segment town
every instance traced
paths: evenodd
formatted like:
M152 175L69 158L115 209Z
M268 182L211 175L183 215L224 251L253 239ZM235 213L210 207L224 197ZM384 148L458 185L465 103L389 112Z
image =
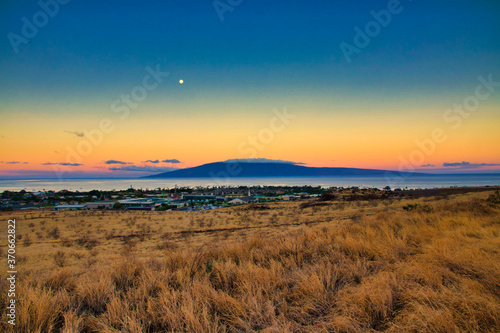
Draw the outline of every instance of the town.
M329 190L318 186L243 186L234 187L218 186L216 187L183 187L148 189L135 189L104 191L94 190L86 192L65 190L57 191L4 191L0 198L0 210L4 211L34 209L50 209L58 211L109 209L120 210L154 210L158 211L177 210L206 210L250 203L298 200L317 197Z

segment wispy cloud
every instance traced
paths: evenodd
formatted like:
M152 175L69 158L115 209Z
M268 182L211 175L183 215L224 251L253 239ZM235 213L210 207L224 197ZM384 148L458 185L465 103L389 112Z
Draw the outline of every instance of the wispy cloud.
M494 166L500 166L500 164L479 163L472 163L464 161L460 162L446 163L448 162L443 163L443 167L459 168L463 169L476 168Z
M28 162L12 161L10 161L4 162L3 161L1 162L0 163L9 164L13 165L14 164L28 164Z
M302 162L298 162L283 160L277 159L257 158L251 158L247 159L230 159L223 162L230 163L280 163L289 164L300 165L304 165L307 163Z
M42 165L56 165L65 166L69 166L74 167L81 166L84 164L76 163L61 163L49 162L45 162L47 163L42 163Z
M175 164L182 163L177 159L166 159L161 161L163 162L161 163L170 163Z
M159 162L158 158L157 160L150 160L142 161L142 163L151 163L158 164Z
M435 167L435 165L433 164L424 164L426 165L422 165L420 166L425 168L428 167Z
M144 166L128 165L127 166L119 167L113 167L107 168L111 171L120 171L139 172L166 172L171 171L178 170L177 168L169 167Z
M84 137L84 135L85 135L83 131L64 131L67 133L73 134L77 136L78 137Z
M125 162L117 160L108 160L103 163L108 164L117 164L122 165L133 164L129 162Z

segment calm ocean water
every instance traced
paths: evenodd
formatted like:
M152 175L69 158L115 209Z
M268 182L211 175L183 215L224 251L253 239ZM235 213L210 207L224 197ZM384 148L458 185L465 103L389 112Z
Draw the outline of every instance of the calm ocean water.
M180 187L187 186L193 187L200 186L229 186L278 185L299 186L306 185L328 187L334 186L341 187L357 186L382 188L389 185L393 188L433 188L457 186L488 186L500 185L500 174L449 175L414 176L407 178L379 177L325 177L251 178L234 178L222 181L213 178L171 179L70 179L60 180L56 179L0 180L0 191L11 190L18 191L23 189L27 191L52 190L58 191L64 189L70 190L87 191L95 189L100 190L123 190L131 187L144 189L165 188L172 188L176 185Z

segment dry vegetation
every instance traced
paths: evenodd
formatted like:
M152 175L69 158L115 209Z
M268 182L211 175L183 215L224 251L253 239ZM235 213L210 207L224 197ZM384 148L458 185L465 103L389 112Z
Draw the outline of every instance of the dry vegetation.
M18 302L16 332L323 332L498 332L500 328L500 197L491 191L414 199L393 199L315 202L311 205L298 202L269 204L252 209L242 207L203 212L59 212L42 211L3 213L0 228L5 231L8 218L16 217L18 242ZM6 280L3 274L0 284L0 306L6 308ZM6 256L5 238L1 246L2 257ZM1 330L10 330L3 319Z

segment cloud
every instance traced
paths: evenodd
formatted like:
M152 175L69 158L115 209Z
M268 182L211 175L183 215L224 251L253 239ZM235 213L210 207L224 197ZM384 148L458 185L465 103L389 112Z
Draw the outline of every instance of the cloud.
M420 166L425 168L426 167L435 167L435 165L433 164L424 164L426 165L422 165Z
M28 162L12 161L10 161L4 162L3 161L1 162L0 163L11 164L11 165L16 164L28 164Z
M492 166L500 166L500 164L476 163L472 163L464 161L460 162L448 163L447 162L443 163L443 167L449 167L465 169L472 168L476 168Z
M76 163L59 163L59 165L64 166L70 166L75 167L83 165L84 164Z
M142 161L142 163L152 163L156 164L160 162L159 161L158 159L156 160L150 160Z
M177 159L165 159L167 160L162 160L162 163L170 163L175 164L182 163Z
M77 136L78 137L84 137L84 135L85 135L83 131L64 131L67 133L73 134Z
M282 160L277 159L277 160L273 159L261 158L249 158L247 159L230 159L223 162L228 163L280 163L298 165L304 165L307 163L301 162L297 162Z
M119 167L113 167L107 168L111 171L120 171L139 172L167 172L171 171L178 170L177 168L169 167L144 166L128 165L127 166Z
M121 164L119 165L133 164L129 162L125 162L116 160L108 160L103 163L108 164Z
M83 165L84 164L76 163L60 163L49 162L45 163L42 163L42 165L53 165L68 166L75 167Z

